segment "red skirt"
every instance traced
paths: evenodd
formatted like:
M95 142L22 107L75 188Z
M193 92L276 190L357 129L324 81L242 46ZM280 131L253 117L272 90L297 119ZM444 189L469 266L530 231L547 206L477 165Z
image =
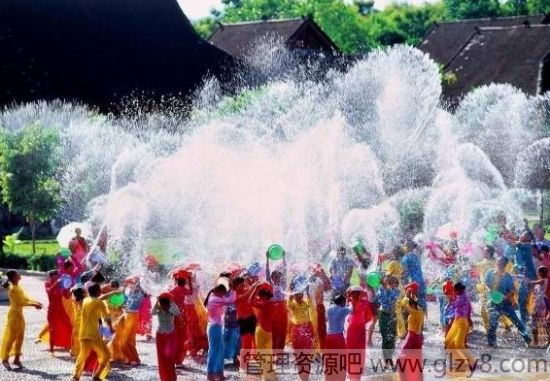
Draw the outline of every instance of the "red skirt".
M159 374L161 381L176 381L177 377L175 368L176 364L176 359L175 357L178 339L175 334L175 329L171 333L161 333L157 332L156 337L156 344L158 364Z
M343 333L336 334L328 334L325 339L325 346L323 352L324 353L323 360L324 361L323 365L325 377L325 381L344 381L346 377L346 361L344 360L346 355L346 344Z
M136 333L143 336L152 334L152 316L151 312L152 308L151 297L147 295L143 300L139 308L139 320L137 328Z
M196 309L196 305L192 304L185 304L184 307L186 323L185 324L185 335L184 341L185 349L193 356L195 356L202 351L206 352L208 348L208 340L205 329L201 329L201 324L199 316Z
M347 357L348 361L348 372L350 380L360 380L362 374L364 369L366 344L366 330L365 323L355 323L348 326L346 333L346 347L349 353Z
M273 319L272 326L272 334L273 350L283 350L285 346L286 342L286 338L288 333L288 310L286 301L277 301L273 303L272 316L277 317Z
M423 373L420 367L422 363L422 352L423 336L412 331L408 331L407 335L403 344L401 352L399 356L398 361L402 370L399 374L400 381L423 381Z
M313 327L311 322L303 323L302 324L292 325L291 334L292 346L294 350L312 351L314 347L314 334Z
M175 316L174 321L174 329L175 341L174 356L176 364L182 364L185 358L186 350L185 344L186 330L186 322L183 316L180 314L179 316Z
M49 338L51 347L59 347L67 349L71 348L72 328L70 319L60 299L59 303L50 303L47 313L47 317L50 337Z
M291 326L291 334L292 346L297 357L295 363L300 378L304 380L308 379L311 372L312 353L314 348L314 333L313 326L311 322L293 325Z

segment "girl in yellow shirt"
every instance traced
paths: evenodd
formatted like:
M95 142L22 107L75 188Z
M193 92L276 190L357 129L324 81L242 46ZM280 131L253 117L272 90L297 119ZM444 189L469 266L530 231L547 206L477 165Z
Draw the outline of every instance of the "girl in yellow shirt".
M76 359L78 357L80 350L80 342L78 336L80 329L81 320L82 316L82 304L86 294L82 287L76 287L71 290L72 296L72 304L74 319L74 323L72 328L71 345L71 349L70 353L72 357Z
M422 333L424 322L424 312L420 307L416 295L409 294L408 297L404 298L401 303L402 309L408 312L407 327L408 333L402 346L400 355L398 360L399 366L402 370L399 375L399 379L405 381L421 381L423 378L421 367L423 358L422 353L423 337Z
M307 381L309 377L314 346L314 330L310 314L311 304L309 297L304 298L304 292L299 292L292 295L288 301L288 305L290 313L291 335L292 346L296 355L296 365L298 369L298 375L302 381Z
M42 304L28 297L20 286L18 285L21 278L20 274L14 270L10 270L6 273L8 280L4 283L3 287L9 289L8 294L10 305L5 326L0 353L2 364L7 370L11 369L9 362L9 357L14 355L13 365L19 368L23 368L20 360L25 328L25 322L23 312L23 307L31 306L41 310Z

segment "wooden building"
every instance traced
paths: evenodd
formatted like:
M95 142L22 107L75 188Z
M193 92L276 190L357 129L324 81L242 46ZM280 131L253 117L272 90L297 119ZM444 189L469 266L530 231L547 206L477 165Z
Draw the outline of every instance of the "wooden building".
M276 20L266 20L228 24L220 24L208 40L216 47L238 58L245 58L250 51L257 43L267 38L272 38L281 39L289 50L297 50L314 53L322 52L331 55L339 55L340 51L334 43L322 30L314 21L311 17L303 17L303 18Z
M492 83L510 83L530 95L541 94L550 90L550 16L529 16L458 21L437 24L432 27L418 47L440 64L445 72L453 73L457 81L444 85L443 95L446 100L453 104L474 88Z
M122 98L134 94L143 95L159 98L164 95L188 95L199 86L207 75L222 77L234 60L231 56L200 38L182 11L177 0L7 0L0 3L0 106L36 100L62 99L81 102L107 110Z

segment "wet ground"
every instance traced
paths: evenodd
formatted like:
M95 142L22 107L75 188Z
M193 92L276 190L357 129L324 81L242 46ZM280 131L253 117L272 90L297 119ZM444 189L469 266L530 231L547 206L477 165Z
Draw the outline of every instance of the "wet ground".
M479 358L478 370L454 379L505 380L550 380L550 367L545 371L541 362L536 370L535 359L550 361L550 356L543 350L525 349L525 345L514 328L508 333L499 328L498 337L499 350L487 350L486 339L476 313L474 320L476 328L469 336L469 346L480 350L472 350L473 355ZM27 308L25 312L26 328L22 361L25 367L21 370L11 371L0 369L0 381L9 380L25 381L36 380L70 380L73 364L67 352L58 352L52 357L44 344L34 344L34 340L46 321L46 311ZM424 380L449 379L448 368L443 362L449 358L442 348L442 337L439 330L434 323L428 321L426 325L425 340L423 355L426 366L424 373ZM117 381L141 380L146 381L158 379L156 364L156 350L154 342L147 342L144 337L138 340L138 349L142 362L142 366L131 368L114 365L108 380ZM38 274L24 275L21 284L29 295L46 304L46 296L43 284L45 276ZM379 351L375 350L367 354L367 367L364 378L375 380L392 380L398 378L398 374L391 372L383 373L381 368L375 369L378 364ZM197 363L192 360L187 360L185 369L178 369L178 380L206 380L205 363ZM235 367L227 365L226 376L231 380L239 380L245 377ZM1 302L0 307L0 325L3 330L7 309L7 302ZM294 374L289 374L292 369L285 368L279 380L294 380L299 378ZM429 309L429 317L433 320L437 320L437 305L431 302ZM323 380L323 374L317 367L313 367L311 380ZM375 332L374 347L380 348L380 336ZM531 362L524 360L525 356L531 358ZM83 380L92 378L84 375ZM490 362L486 355L492 356ZM477 312L479 306L473 306Z

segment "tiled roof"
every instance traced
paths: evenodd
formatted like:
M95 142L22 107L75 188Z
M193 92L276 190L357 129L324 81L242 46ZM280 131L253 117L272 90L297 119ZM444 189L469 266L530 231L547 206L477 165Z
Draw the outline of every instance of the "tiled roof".
M313 27L318 35L325 43L325 45L331 49L338 50L335 46L319 27L309 18L302 18L278 20L267 20L229 24L220 24L214 33L210 36L209 41L215 46L236 57L242 57L252 48L254 44L261 40L271 36L282 39L285 43L289 42L298 31L307 26Z
M550 25L533 25L529 26L493 27L483 27L470 34L469 38L463 47L450 61L445 68L445 71L456 73L458 81L444 88L444 94L447 99L457 99L472 89L479 86L492 83L509 83L532 95L539 93L542 64L545 58L550 57Z
M422 42L417 47L427 53L437 62L444 65L448 63L464 46L475 31L475 27L502 27L519 26L527 22L532 25L546 23L550 22L550 16L538 15L540 16L529 16L507 17L488 19L474 19L439 23L433 26L429 31Z
M207 74L221 75L224 65L232 63L233 58L200 38L196 33L175 0L12 0L0 1L0 105L43 99L71 99L98 106L106 106L135 91L153 93L157 95L188 93L195 89Z

